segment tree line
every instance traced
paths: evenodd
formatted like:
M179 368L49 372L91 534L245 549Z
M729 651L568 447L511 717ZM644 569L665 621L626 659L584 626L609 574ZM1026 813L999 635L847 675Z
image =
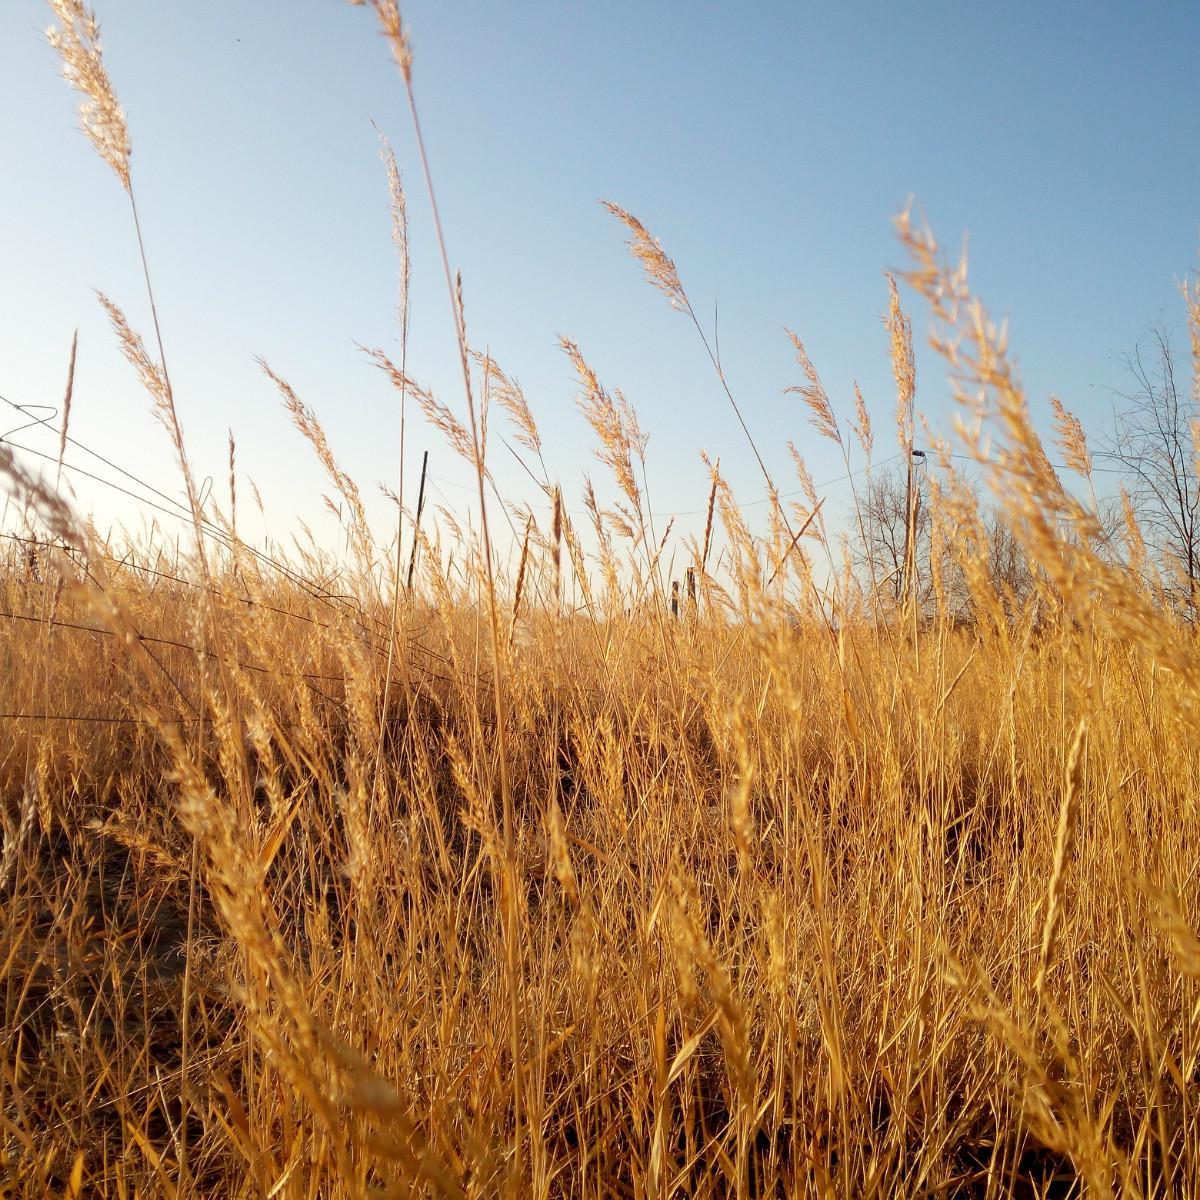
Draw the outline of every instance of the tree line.
M1200 616L1200 478L1196 467L1200 443L1200 364L1194 364L1190 382L1164 326L1156 324L1121 361L1125 387L1114 391L1111 422L1085 454L1114 485L1093 496L1103 552L1141 575L1173 609L1194 623ZM858 580L875 604L896 605L911 598L919 612L932 612L940 602L954 619L974 620L972 593L960 557L952 553L947 530L938 528L938 482L930 461L934 454L912 449L910 461L870 470L856 498L858 517L851 551ZM1000 508L980 502L972 552L1006 607L1018 612L1034 597L1037 582L1017 531Z

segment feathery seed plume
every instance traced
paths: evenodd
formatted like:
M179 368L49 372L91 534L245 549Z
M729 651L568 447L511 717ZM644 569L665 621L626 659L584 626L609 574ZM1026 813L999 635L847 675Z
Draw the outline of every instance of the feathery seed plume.
M1046 908L1034 987L1035 995L1041 996L1062 919L1065 872L1070 860L1078 826L1082 785L1085 764L1086 720L1080 720L1067 756L1066 775L1060 807L1059 822L1054 851L1053 863L1047 893Z
M703 542L703 550L700 560L701 568L705 569L711 548L718 483L720 478L719 473L720 458L710 466L711 485L707 503L705 528Z
M646 447L650 437L642 431L634 408L620 389L614 389L615 403L622 422L623 427L631 449L639 458L644 460Z
M557 800L552 798L547 815L551 857L556 877L566 897L572 906L577 906L579 902L579 894L576 876L571 861L566 839L564 818Z
M444 434L454 450L474 466L476 456L473 441L468 431L446 406L393 363L381 349L360 348L388 375L394 386L414 396L429 422Z
M603 207L625 225L631 233L627 243L633 256L642 264L649 282L665 294L672 307L683 310L689 306L673 260L666 254L659 242L636 217L612 202L601 200Z
M1057 436L1056 443L1064 455L1068 466L1079 474L1085 476L1090 476L1092 469L1092 461L1082 424L1077 416L1067 410L1056 396L1050 396L1050 404L1054 414L1054 423Z
M800 484L810 509L816 510L819 500L814 481L804 458L799 452L793 442L789 440L787 444L789 452L792 457Z
M406 84L411 85L412 71L412 55L409 34L402 21L398 0L348 0L353 6L370 7L375 13L383 35L389 43L393 58L403 74Z
M409 318L409 297L411 274L411 263L407 211L407 199L394 151L385 134L376 126L381 145L380 154L384 164L388 183L392 238L397 254L399 271L398 319L402 335L406 335Z
M236 480L236 446L232 428L228 432L228 482L230 497L231 526L235 541L237 536L237 503Z
M357 484L337 463L324 431L314 411L302 402L289 383L273 371L265 359L259 357L256 361L261 369L275 385L296 428L309 442L333 484L348 506L351 514L352 530L357 550L364 564L371 562L373 557L368 524Z
M519 563L515 586L513 607L508 638L508 645L511 650L513 644L524 590L528 562L531 537L535 529L535 524L531 514L527 521Z
M516 440L540 456L542 446L539 432L519 382L504 373L494 359L477 351L470 351L471 355L484 370L489 387L491 397L506 411L516 427Z
M890 353L897 390L897 421L900 447L907 452L911 446L914 432L912 406L915 393L915 367L910 320L902 311L895 278L890 273L886 275L889 291L889 311L884 323L890 337Z
M115 172L125 190L130 192L130 167L131 145L123 111L118 103L102 59L99 27L93 12L79 0L47 0L61 25L47 30L47 39L61 57L63 77L82 95L79 111L83 130L101 157Z
M812 423L820 434L841 445L842 439L832 407L814 366L798 336L791 329L785 329L796 353L796 359L807 380L805 384L785 388L785 394L798 394L810 410Z
M185 482L195 519L199 520L199 509L190 466L187 460L182 430L167 377L161 363L151 358L140 335L131 328L122 310L103 293L97 292L98 299L108 314L125 356L134 367L144 387L152 398L155 415L171 437Z
M869 414L859 385L855 381L854 388L855 400L856 420L852 428L869 460L873 445L873 433Z
M622 397L616 402L600 384L594 372L583 357L576 343L565 337L559 337L559 345L570 359L584 391L578 400L578 406L600 440L600 446L595 452L596 457L612 470L621 489L635 509L640 510L640 492L633 471L630 454L640 445L644 445L640 429L630 427L631 409Z
M68 430L72 407L78 336L77 328L73 336L68 369L68 378L64 397L62 422L60 433L58 451L58 469L60 477L68 436Z
M553 502L552 533L551 537L556 601L560 593L561 583L561 547L563 535L563 519L561 495L561 489L556 485L553 489Z

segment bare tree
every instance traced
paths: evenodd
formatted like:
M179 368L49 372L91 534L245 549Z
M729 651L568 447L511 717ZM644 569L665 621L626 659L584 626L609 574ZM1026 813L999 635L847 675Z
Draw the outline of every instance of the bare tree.
M986 540L987 568L989 578L1010 617L1020 612L1034 590L1035 577L1022 543L1007 514L1001 509L993 507L984 514L983 521Z
M906 585L906 551L908 546L909 498L907 475L904 469L893 467L872 472L859 502L863 535L854 549L855 563L877 595L897 603L903 598ZM923 607L931 597L932 583L929 567L932 525L930 509L918 479L913 486L913 521L911 587L919 609Z
M1035 587L1034 574L1020 540L1004 512L994 507L982 512L977 539L958 540L956 546L934 535L934 516L921 469L913 478L913 530L911 564L911 588L918 612L930 617L938 603L934 566L939 567L941 598L947 616L971 623L975 618L974 602L960 556L964 554L982 563L983 571L1010 618L1020 612ZM860 577L888 604L901 604L905 594L908 487L905 469L896 467L873 474L860 500L862 535L853 551Z
M1200 482L1197 477L1194 424L1199 416L1197 401L1180 382L1168 333L1163 326L1154 326L1122 360L1132 382L1129 392L1117 392L1113 434L1103 446L1103 455L1118 464L1125 475L1128 492L1148 547L1158 554L1170 595L1193 620L1200 610Z

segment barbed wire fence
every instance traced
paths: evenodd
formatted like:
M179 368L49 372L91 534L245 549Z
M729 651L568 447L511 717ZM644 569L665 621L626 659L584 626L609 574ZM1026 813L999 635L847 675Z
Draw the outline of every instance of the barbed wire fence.
M260 598L224 590L161 568L107 554L89 555L116 567L191 590L199 591L328 631L337 631L347 619L357 627L360 642L378 657L385 653L373 634L386 634L386 623L366 612L356 599L316 583L276 557L231 536L230 532L206 518L201 519L201 533L228 551L250 556L262 567L299 588L315 604L330 611L330 620L285 608ZM63 460L64 469L134 501L145 508L192 524L192 512L177 499L75 438L67 435L62 441L80 450L143 491L139 493L110 478ZM345 684L352 678L343 673L283 669L235 657L227 658L183 638L147 634L135 629L132 635L145 650L155 646L181 650L251 672L281 679L298 679L336 708L343 703L318 686L322 683ZM155 659L195 716L153 717L123 715L0 709L0 721L144 726L197 724L203 719L159 661ZM39 426L61 438L61 430L53 423L58 411L47 405L21 405L0 394L0 401L27 419L25 424L0 435L0 442L21 453L59 466L58 457L12 440L11 434ZM116 630L51 616L0 608L0 620L14 625L24 623L79 636L120 637ZM33 571L38 572L38 552L66 555L100 587L77 548L63 542L0 530L0 539L25 548ZM404 635L411 653L452 667L450 659L418 641L419 632ZM453 683L452 677L434 670L427 661L417 665L422 677Z
M387 623L369 613L354 596L337 592L306 576L281 559L232 535L229 529L201 515L200 534L227 551L249 556L261 567L300 589L312 603L330 612L331 621L282 607L259 597L234 593L146 564L106 554L92 555L103 562L188 589L206 592L226 602L236 602L327 631L340 629L334 620L354 622L363 645L379 657L386 653L373 635L387 637ZM193 525L192 510L177 498L73 436L67 435L54 423L59 411L53 405L19 404L0 393L0 402L21 416L24 422L0 435L0 444L53 465L134 501L143 508ZM299 679L333 704L341 703L320 690L318 682L346 684L347 675L309 671L288 671L236 658L223 660L217 654L184 639L135 632L136 640L149 652L150 645L173 648L277 678ZM125 484L12 439L12 434L35 428L42 428L118 475ZM149 725L155 723L147 718L75 713L0 711L0 721L66 722ZM116 636L113 630L40 615L0 609L0 621L31 623L80 635ZM78 561L79 550L64 543L0 530L0 539L23 545L33 556L40 550L68 555L86 572L88 563ZM409 652L452 668L451 660L418 640L419 632L405 634ZM452 679L425 662L419 667L423 677L453 683ZM871 469L869 465L815 486L828 487ZM199 715L160 721L164 724L191 724L203 719ZM189 707L196 711L166 670L158 663ZM691 509L662 515L672 517L694 515ZM899 456L894 455L873 465L880 469ZM953 459L967 459L971 456L955 453ZM1117 468L1094 468L1117 474ZM747 501L748 506L766 501Z

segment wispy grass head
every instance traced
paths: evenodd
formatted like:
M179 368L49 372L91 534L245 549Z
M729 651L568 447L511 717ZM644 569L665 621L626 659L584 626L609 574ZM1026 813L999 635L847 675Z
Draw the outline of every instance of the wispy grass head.
M471 356L480 366L486 378L490 395L508 414L516 429L516 440L536 454L541 454L542 446L541 437L521 386L517 380L507 375L490 355L472 351Z
M794 332L787 328L786 332L796 353L796 359L805 377L806 383L787 388L786 393L799 395L810 411L812 423L820 434L841 445L842 439L830 401L816 370L802 342Z
M394 60L399 67L407 84L411 84L412 76L412 53L408 30L404 25L397 0L348 0L353 6L370 7L374 12L379 23L381 32L388 42Z
M398 320L403 335L408 329L411 274L411 262L407 208L407 198L394 150L383 131L377 129L380 142L380 153L386 172L389 193L392 239L397 254L399 275Z
M1057 397L1051 396L1050 403L1053 410L1057 444L1065 457L1068 467L1083 476L1088 477L1092 471L1092 461L1082 423L1076 415L1068 411Z
M913 420L912 405L915 394L916 379L911 327L911 322L902 310L895 278L889 273L887 277L889 292L889 309L884 321L890 340L890 353L897 390L897 419L899 438L902 449L906 449L911 445L913 434Z
M363 350L376 366L387 374L396 388L414 396L428 421L446 437L452 448L473 466L477 460L475 445L470 433L448 408L395 364L380 348L369 349L364 346Z
M870 416L860 388L856 381L854 386L856 418L852 428L869 460L873 445L873 434Z
M124 113L116 98L102 59L99 25L93 12L79 0L47 0L60 24L47 30L47 39L61 57L63 77L81 93L80 114L82 128L103 160L113 169L126 191L130 191L130 166L131 146Z
M673 260L667 255L659 242L636 217L612 202L601 199L600 203L628 229L630 235L627 243L634 257L642 264L649 282L665 294L673 308L687 309L688 302Z
M631 456L642 446L641 433L632 419L631 407L620 396L616 402L601 384L576 343L565 337L559 337L560 346L572 363L582 388L578 401L579 408L595 432L600 444L595 452L597 458L612 470L620 488L635 508L640 509L640 492L633 470Z

